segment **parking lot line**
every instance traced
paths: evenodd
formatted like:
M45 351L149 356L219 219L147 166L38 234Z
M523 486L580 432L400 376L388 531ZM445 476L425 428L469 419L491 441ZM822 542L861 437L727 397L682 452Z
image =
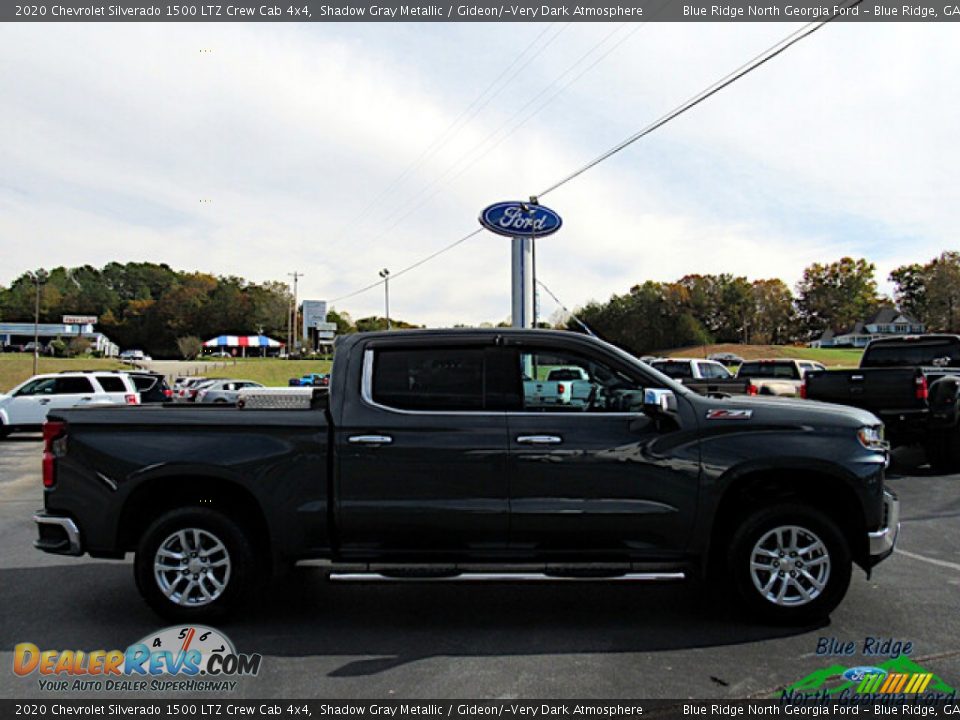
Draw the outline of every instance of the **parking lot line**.
M897 548L895 552L909 558L952 569L960 572L960 564L954 563L948 561L927 557Z

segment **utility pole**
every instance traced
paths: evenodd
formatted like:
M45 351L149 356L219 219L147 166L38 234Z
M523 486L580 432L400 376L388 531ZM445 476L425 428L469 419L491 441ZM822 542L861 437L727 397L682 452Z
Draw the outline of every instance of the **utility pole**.
M292 307L290 323L291 330L288 339L288 353L292 350L297 349L298 339L297 319L298 317L297 294L298 290L298 279L304 276L297 271L292 272L287 275L293 278L293 292Z
M379 276L384 279L385 297L385 313L387 328L388 331L392 329L391 325L389 303L389 279L390 273L388 269L384 268L379 272Z
M40 269L35 272L30 274L30 276L36 286L35 303L35 312L33 358L33 375L38 375L39 351L39 322L41 291L42 285L45 284L49 276L45 269Z

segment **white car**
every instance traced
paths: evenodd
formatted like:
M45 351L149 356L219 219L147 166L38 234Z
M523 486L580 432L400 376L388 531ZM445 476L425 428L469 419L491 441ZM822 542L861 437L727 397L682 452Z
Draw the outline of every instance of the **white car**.
M11 432L39 430L50 410L95 405L140 405L140 396L131 378L123 373L102 371L98 372L67 372L56 374L37 375L14 388L8 394L0 394L0 439Z

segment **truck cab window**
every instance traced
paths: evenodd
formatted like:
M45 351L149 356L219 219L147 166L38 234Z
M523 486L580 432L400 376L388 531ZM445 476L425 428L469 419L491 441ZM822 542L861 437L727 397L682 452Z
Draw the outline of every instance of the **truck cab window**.
M393 408L426 411L459 411L482 410L484 406L484 350L480 348L430 348L412 349L383 349L376 352L373 365L372 398L376 403Z
M523 410L537 412L641 412L643 405L643 388L641 383L621 372L589 358L577 356L563 351L544 351L523 352L519 354L519 369L523 384Z

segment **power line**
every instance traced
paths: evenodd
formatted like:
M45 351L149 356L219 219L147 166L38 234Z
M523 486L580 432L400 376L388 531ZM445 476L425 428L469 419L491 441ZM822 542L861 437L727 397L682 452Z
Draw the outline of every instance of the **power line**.
M565 312L576 322L590 335L597 338L597 336L590 327L575 314L566 307L563 303L546 285L543 281L538 278L535 282L545 290L560 308Z
M779 55L790 47L832 21L842 12L863 2L863 0L855 0L824 21L815 21L808 24L758 55L726 76L634 134L630 136L577 170L540 192L536 197L542 197L564 185L674 119L678 117Z
M361 226L369 216L369 211L375 207L380 200L397 187L402 185L404 179L416 171L428 159L434 155L460 132L495 96L491 92L498 84L542 38L556 23L550 23L505 67L467 107L463 109L441 134L425 147L418 157L371 199L363 207L355 216L360 218ZM503 83L501 90L506 88L516 76L547 48L565 28L565 26L535 52ZM350 224L346 223L334 234L339 238Z
M450 244L412 264L396 272L390 274L391 279L401 276L417 268L435 258L451 250L475 236L483 232L483 228L479 228ZM386 280L380 280L348 294L335 298L329 302L331 303L350 298L368 291L383 284Z
M630 136L585 165L540 192L536 197L542 197L566 184L650 133L678 117L779 55L792 46L833 20L848 9L860 4L864 0L856 0L839 8L837 12L825 20L809 23L753 58L691 98L652 123ZM403 274L420 266L482 232L482 229L478 229L396 273L395 277ZM379 286L382 280L331 301L332 302L349 298ZM541 281L539 284L562 306L558 299Z
M414 194L406 203L420 199L414 206L405 205L406 210L389 225L367 240L376 241L390 232L443 190L442 186L420 200L424 193L435 187L445 180L449 183L458 178L471 168L488 153L497 147L581 77L621 45L642 27L643 23L634 28L592 63L560 88L534 111L488 147L484 147L499 134L525 110L564 77L609 40L615 34L625 27L626 22L609 33L595 44L548 85L542 89L482 140L460 156L443 172ZM388 221L405 206L401 206L388 215L384 221ZM461 169L456 169L463 161L469 161ZM448 177L455 170L453 175Z

